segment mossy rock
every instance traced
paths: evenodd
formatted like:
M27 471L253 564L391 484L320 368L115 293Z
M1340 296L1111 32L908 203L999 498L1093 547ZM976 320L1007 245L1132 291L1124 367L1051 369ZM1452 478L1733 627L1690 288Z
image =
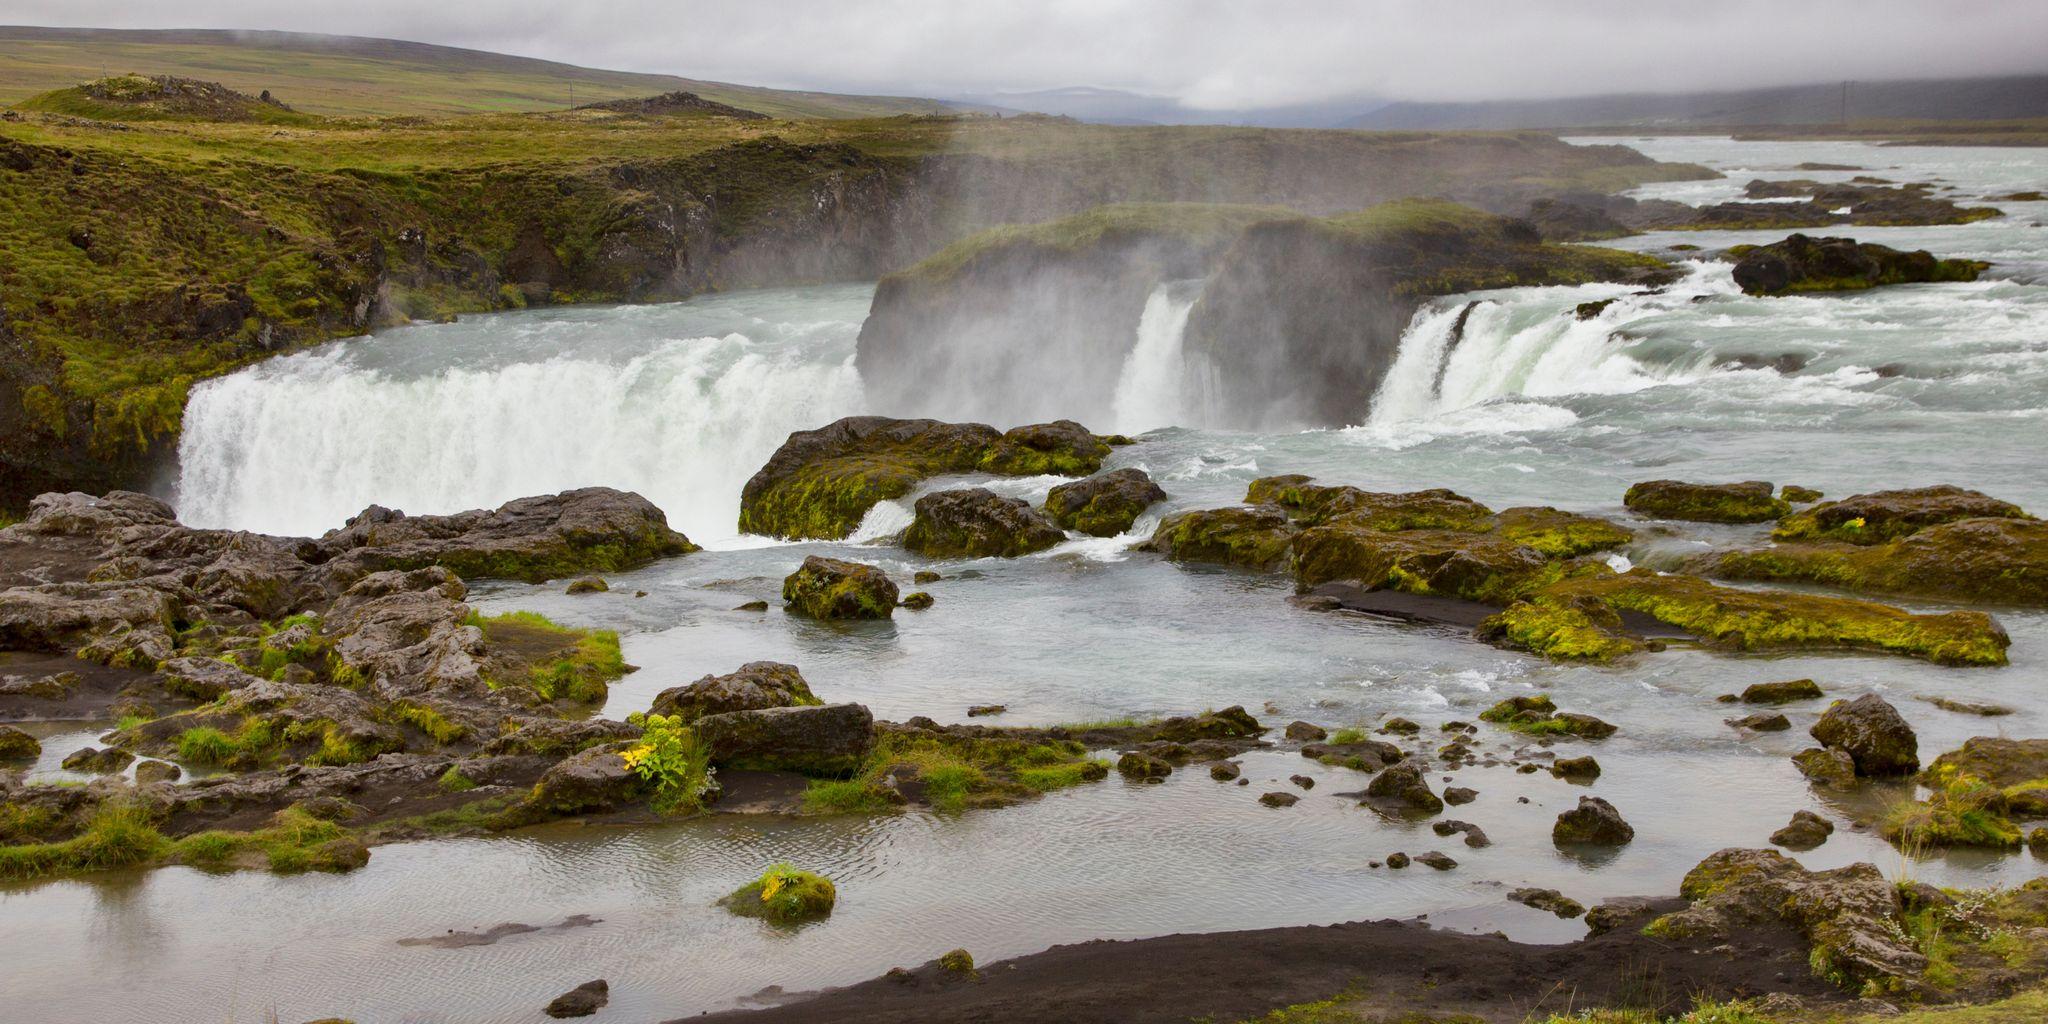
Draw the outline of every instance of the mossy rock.
M1633 531L1604 519L1561 511L1550 507L1517 507L1501 511L1493 517L1494 531L1503 538L1532 548L1546 555L1557 558L1570 558L1621 547L1633 540Z
M984 488L967 488L936 492L919 497L915 506L916 517L900 541L906 550L932 558L1016 557L1048 549L1065 540L1065 533L1021 499L1000 496Z
M782 594L791 612L819 619L890 619L898 602L898 589L884 572L874 566L813 555L807 557L799 570L785 579Z
M1346 485L1321 485L1302 475L1285 475L1258 479L1249 484L1245 501L1250 504L1274 504L1288 511L1291 517L1312 526L1340 520L1357 527L1380 531L1433 530L1478 531L1493 512L1482 504L1447 489L1434 489L1412 492L1373 492Z
M41 755L41 744L33 736L22 730L12 726L0 725L0 761L22 761L33 760Z
M1001 434L984 424L951 424L933 420L861 416L845 418L815 430L794 432L743 488L738 528L745 532L795 539L840 539L852 533L875 503L908 495L923 479L942 474L974 471Z
M795 665L761 661L746 664L733 673L719 676L707 675L687 685L664 690L655 697L649 710L651 714L680 717L686 725L705 716L735 711L756 710L774 707L814 706L821 704Z
M799 870L787 864L777 864L767 869L761 877L736 890L720 902L735 915L763 918L777 925L795 925L829 916L836 905L836 887L830 880L812 872Z
M1275 569L1285 564L1289 549L1298 531L1284 510L1274 505L1257 505L1247 508L1218 508L1177 513L1163 520L1145 546L1173 561L1218 563L1256 569Z
M1804 700L1820 698L1824 695L1822 689L1811 679L1798 679L1786 681L1753 684L1745 688L1739 697L1743 703L1779 705Z
M1893 776L1911 774L1919 769L1917 737L1910 726L1891 704L1875 694L1866 694L1851 700L1836 701L1824 712L1809 733L1825 747L1843 751L1851 757L1858 776Z
M1084 476L1097 472L1110 451L1110 445L1073 420L1060 420L1047 423L1022 426L1006 432L988 447L976 466L981 471L1003 476L1033 476L1037 475Z
M1099 537L1112 537L1124 533L1147 508L1168 496L1142 469L1125 468L1052 488L1047 497L1046 511L1058 526Z
M1974 518L1925 527L1888 543L1868 544L1840 541L1786 541L1764 549L1726 553L1699 560L1704 571L1727 579L1818 584L1860 592L2034 607L2048 605L2048 522L2027 518Z
M1705 643L1737 650L1842 649L1883 651L1951 665L2003 665L2010 639L1994 619L1980 612L1912 613L1894 607L1853 599L1791 592L1740 590L1681 575L1662 575L1639 568L1623 574L1591 573L1556 582L1535 596L1536 603L1569 608L1586 601L1601 603L1617 612L1638 614L1686 631Z
M1653 518L1714 523L1755 523L1777 519L1791 512L1790 504L1774 496L1772 484L1763 481L1717 484L1693 483L1671 480L1653 480L1631 485L1624 497L1624 505L1633 511Z
M1299 591L1334 581L1354 581L1364 586L1504 605L1563 578L1564 566L1534 549L1496 536L1440 529L1410 529L1394 532L1374 528L1346 515L1303 531L1293 542L1292 569Z
M1817 505L1785 517L1773 531L1773 538L1780 541L1827 540L1864 545L1886 544L1933 526L1973 518L2031 519L2019 506L1978 492L1948 485L1923 488L1875 492Z
M1733 278L1745 293L1766 295L1859 290L1890 284L1974 281L1989 263L1966 259L1940 259L1925 250L1906 252L1871 243L1859 243L1852 239L1794 234L1777 243L1747 248L1737 259ZM1839 197L1854 203L1868 193L1861 191ZM1950 210L1960 209L1944 201L1922 199L1920 203L1941 203ZM1897 196L1911 203L1915 197ZM1870 222L1867 212L1862 222Z

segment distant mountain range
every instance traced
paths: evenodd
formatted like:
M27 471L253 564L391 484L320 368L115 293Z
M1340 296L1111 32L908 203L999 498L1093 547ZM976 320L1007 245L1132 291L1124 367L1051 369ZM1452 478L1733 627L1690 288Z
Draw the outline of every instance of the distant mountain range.
M2000 120L2048 117L2048 75L2016 77L1832 83L1721 92L1616 94L1545 100L1507 100L1461 103L1394 102L1341 122L1343 127L1388 130L1458 130L1595 127L1683 128L1840 124L1849 121L1896 120Z
M1356 116L1361 109L1371 109L1385 103L1381 98L1357 97L1298 105L1256 108L1240 111L1221 111L1190 108L1177 99L1104 88L1083 86L1034 91L986 93L956 97L959 103L1008 113L1027 112L1066 116L1091 123L1133 125L1241 124L1268 127L1335 127Z

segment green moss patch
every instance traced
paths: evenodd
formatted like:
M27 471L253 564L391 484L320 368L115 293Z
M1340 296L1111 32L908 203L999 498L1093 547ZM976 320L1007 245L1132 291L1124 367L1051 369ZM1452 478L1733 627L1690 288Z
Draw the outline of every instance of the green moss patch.
M1105 779L1110 765L1087 756L1087 748L1075 741L1046 740L1035 733L1013 738L993 730L977 735L907 731L884 732L865 761L847 780L813 780L805 798L805 809L813 813L875 813L903 805L908 790L935 809L952 812L968 808L1006 806L1043 793Z
M763 918L777 925L792 925L829 916L836 903L836 888L830 880L812 872L800 870L785 862L770 866L761 877L728 895L722 902L727 909L737 915Z
M617 633L609 630L588 630L562 626L536 612L516 611L488 617L472 612L467 622L483 630L489 654L484 673L491 686L520 685L531 687L545 699L580 704L600 703L607 697L609 683L629 671L621 654Z

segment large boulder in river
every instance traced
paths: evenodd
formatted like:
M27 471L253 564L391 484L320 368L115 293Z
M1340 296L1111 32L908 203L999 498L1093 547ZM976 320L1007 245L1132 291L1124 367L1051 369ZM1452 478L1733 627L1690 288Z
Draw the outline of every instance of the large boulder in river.
M893 419L877 416L847 417L815 430L794 432L742 489L739 528L745 532L795 539L837 539L852 534L875 503L909 494L920 481L932 476L973 471L1001 433L981 423L954 424L927 419Z
M26 732L13 726L0 725L0 761L10 761L33 760L41 754L41 746L38 740Z
M1837 701L1826 710L1810 731L1813 738L1827 748L1841 751L1851 757L1858 776L1894 776L1908 774L1918 770L1917 737L1893 705L1875 694L1866 694L1853 700Z
M1881 285L1949 281L1973 281L1989 264L1968 259L1940 259L1925 250L1904 252L1880 245L1836 237L1815 238L1796 233L1779 242L1762 246L1738 246L1728 251L1735 260L1734 280L1748 294L1781 294L1801 292L1858 290Z
M1168 496L1142 469L1124 468L1052 488L1047 497L1046 510L1059 526L1098 537L1113 537L1127 531L1145 509Z
M845 704L786 707L731 712L703 717L694 724L695 733L704 742L714 765L724 768L794 771L812 775L840 775L857 767L874 744L874 720L865 705Z
M411 516L374 505L317 541L316 550L345 583L377 571L442 566L465 578L506 578L531 582L638 567L656 559L695 551L698 547L669 527L662 511L637 494L593 486L552 495L517 499L492 510L473 510L452 515Z
M806 558L800 569L785 579L782 594L790 611L818 619L872 619L891 618L898 601L898 589L883 571L870 565L813 555Z
M1162 520L1144 547L1177 562L1213 562L1258 569L1271 569L1284 565L1290 547L1299 530L1284 510L1271 504L1194 510L1174 514Z
M1373 778L1366 791L1366 803L1399 814L1433 815L1443 810L1443 802L1429 787L1425 774L1425 766L1417 760L1402 760L1381 771Z
M1776 519L1792 511L1790 504L1775 497L1771 483L1759 481L1716 484L1694 483L1671 480L1652 480L1631 485L1624 497L1624 506L1639 514L1662 519L1720 523L1754 523Z
M1079 423L1064 419L1046 423L1032 424L1011 429L990 445L977 464L979 470L1001 476L1033 476L1042 475L1083 476L1098 471L1111 446Z
M707 675L687 685L664 690L655 697L650 710L653 714L682 717L686 723L705 716L736 711L821 704L795 666L774 662L760 661L746 664L733 673L721 676Z
M1021 499L1000 496L982 487L933 492L917 499L914 520L901 539L905 549L928 557L945 558L1014 557L1047 549L1065 540L1065 533Z
M1602 798L1581 795L1577 807L1559 814L1553 828L1552 838L1555 845L1622 846L1634 840L1634 830L1611 804Z

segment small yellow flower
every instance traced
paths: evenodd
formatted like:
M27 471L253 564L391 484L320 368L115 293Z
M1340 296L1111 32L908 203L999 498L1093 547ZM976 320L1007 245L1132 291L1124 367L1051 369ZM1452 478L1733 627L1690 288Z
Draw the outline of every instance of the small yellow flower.
M779 873L771 873L764 877L760 900L764 903L770 902L773 898L786 884L786 877Z
M1866 524L1866 520L1860 516L1844 523L1844 527L1848 529L1857 530L1864 528Z

